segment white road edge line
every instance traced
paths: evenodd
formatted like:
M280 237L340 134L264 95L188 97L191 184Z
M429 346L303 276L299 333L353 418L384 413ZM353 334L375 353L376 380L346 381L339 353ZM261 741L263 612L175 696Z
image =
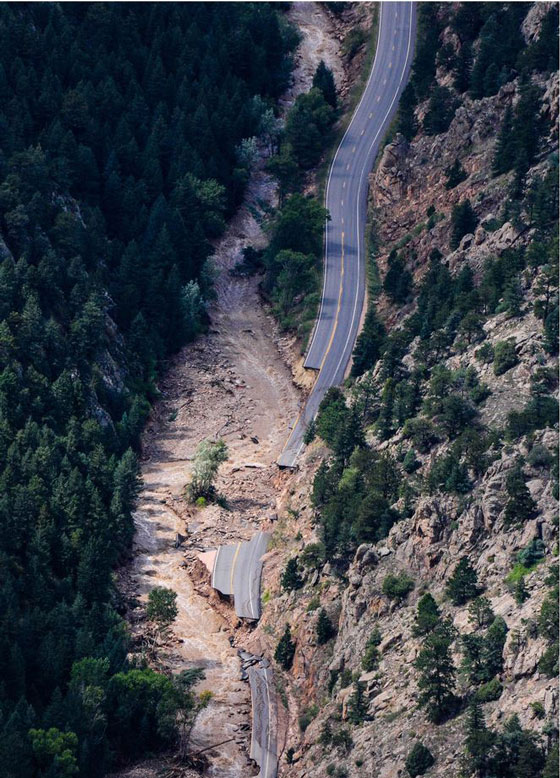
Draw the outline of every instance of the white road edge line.
M267 696L267 708L269 712L268 721L267 741L266 752L266 758L264 774L264 778L268 778L268 768L270 756L270 743L271 733L270 710L270 697L267 674L266 667L264 670L264 677L265 685Z
M214 563L212 574L212 578L211 582L212 588L216 589L215 582L215 578L217 567L219 557L222 546L218 546L218 550L215 558Z
M373 146L380 134L398 96L408 64L412 34L412 20L413 16L411 7L409 22L407 49L405 61L397 89L378 131L374 137L367 152L369 154ZM360 277L358 273L354 307L353 312L352 319L347 338L343 348L341 357L334 372L334 377L339 369L344 358L344 353L348 344L354 324L356 313ZM358 242L358 258L360 258L361 241L360 220L360 204L358 196L356 204L356 211L358 228L357 232ZM361 173L358 188L358 195L361 189L365 168L364 166Z
M372 141L368 150L368 155L379 135L399 93L399 90L408 65L408 60L410 52L410 46L412 34L412 21L413 15L411 11L409 22L407 53L397 91L383 120L377 133ZM357 301L357 293L356 295L352 319L351 324L341 357L334 372L333 379L336 374L341 364L344 357L344 352L348 343L355 320ZM305 444L303 440L295 456L295 461L298 458ZM362 168L358 190L359 194L365 168ZM358 197L356 209L358 220L358 227L360 222L359 215L359 199ZM358 228L358 258L360 255L360 231ZM358 291L360 277L358 274L357 287ZM375 63L374 61L370 78L373 74ZM355 116L361 103L361 100L354 115ZM367 89L367 84L362 99L362 101ZM379 30L381 30L381 18L380 20ZM382 4L381 14L384 9ZM412 2L410 5L412 10ZM352 121L351 122L348 129L350 128Z
M327 206L329 190L333 169L340 149L343 144L362 103L365 97L375 69L375 62L378 55L383 13L383 1L380 4L380 12L376 47L376 51L370 74L365 86L360 100L354 112L346 130L338 146L331 165L327 182L327 186L325 192L324 206ZM315 322L313 334L307 350L307 355L311 352L317 333L324 305L327 274L328 236L328 219L325 219L325 226L324 251L323 274L323 286L320 310Z
M250 558L250 562L248 566L248 570L251 571L252 569L252 562L257 544L258 544L258 539L262 533L261 534L260 530L256 537L257 539L252 548L251 556ZM252 594L252 588L251 581L249 581L249 599L250 611L253 615L255 612ZM255 618L259 618L258 614Z

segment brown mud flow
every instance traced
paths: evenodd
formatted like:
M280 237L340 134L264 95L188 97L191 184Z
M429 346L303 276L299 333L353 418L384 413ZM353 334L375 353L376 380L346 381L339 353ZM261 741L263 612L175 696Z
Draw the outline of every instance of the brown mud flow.
M130 586L142 602L154 586L165 586L177 592L178 617L172 628L172 638L159 657L160 664L172 672L193 667L204 667L207 679L197 688L213 691L212 701L198 718L191 738L193 750L223 743L207 753L210 765L207 775L217 778L244 778L253 772L248 760L250 733L250 693L241 676L237 647L231 647L231 619L224 619L213 595L204 596L206 587L192 584L201 571L192 567L200 552L222 543L248 539L259 529L269 528L275 517L277 501L289 476L278 472L276 462L302 402L284 355L291 353L290 344L279 336L272 318L266 314L258 293L258 279L234 277L230 272L247 244L262 249L268 241L262 227L266 209L276 204L276 185L264 170L263 159L252 173L245 201L216 247L214 259L216 298L210 309L210 332L178 353L159 386L163 396L154 409L143 436L142 473L144 484L135 516L136 534ZM298 93L308 89L316 66L321 58L342 78L342 67L331 22L317 3L295 3L289 13L304 35L296 59L293 87L285 97L284 105L290 105ZM190 460L202 439L222 437L229 447L229 460L222 466L216 489L227 498L229 511L215 504L195 510L181 496L190 474ZM162 765L153 762L134 769L131 774L151 778ZM131 617L133 632L141 634L142 626L135 611ZM177 533L188 537L182 548L174 548Z

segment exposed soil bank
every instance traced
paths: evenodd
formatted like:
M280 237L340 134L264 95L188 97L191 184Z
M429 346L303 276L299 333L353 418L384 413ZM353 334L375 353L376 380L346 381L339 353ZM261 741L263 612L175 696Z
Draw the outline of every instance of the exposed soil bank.
M250 730L250 701L248 685L241 681L237 649L231 646L234 618L200 582L199 553L222 543L251 537L256 530L270 527L277 517L277 504L291 476L280 472L275 463L303 401L286 360L292 352L290 340L281 338L271 317L265 312L258 293L258 279L239 279L229 272L240 259L244 246L263 247L267 239L262 227L266 209L276 204L276 189L261 163L252 176L244 203L215 249L216 298L210 309L211 326L208 334L182 350L174 359L159 386L163 397L156 405L143 436L143 489L135 516L136 532L133 563L129 575L130 590L143 602L154 585L169 587L177 593L179 614L172 631L173 637L159 659L167 669L178 670L196 666L205 668L206 680L198 689L209 688L215 696L196 722L192 745L198 749L229 740L208 753L211 764L207 775L223 778L245 778L254 772L247 759ZM288 106L298 93L309 88L316 65L322 58L333 70L338 83L344 78L338 40L331 18L315 3L295 3L289 13L292 21L300 27L303 37L296 57L293 86L283 101ZM221 470L217 488L227 499L229 511L214 504L197 510L181 496L189 479L190 461L198 444L204 439L222 437L229 447L229 459ZM151 778L163 764L152 762L137 767L126 775ZM131 611L131 628L136 635L142 634L141 608ZM174 548L177 533L188 537L181 549ZM246 627L237 632L237 642L243 644Z

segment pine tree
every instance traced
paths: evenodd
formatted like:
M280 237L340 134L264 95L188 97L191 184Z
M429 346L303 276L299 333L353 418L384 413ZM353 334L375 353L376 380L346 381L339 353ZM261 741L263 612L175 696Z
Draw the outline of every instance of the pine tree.
M312 86L320 90L325 100L333 109L337 109L337 98L336 87L332 71L328 68L323 60L321 60L313 77Z
M422 775L435 763L435 759L429 749L420 742L416 742L407 757L405 762L405 766L411 778L415 778L418 776Z
M282 588L286 591L291 591L299 589L303 586L303 580L299 572L299 568L297 558L292 558L288 560L280 581Z
M357 339L353 354L352 371L352 376L361 376L365 371L374 367L382 353L386 333L383 324L378 318L375 306L371 304L368 309L365 319L363 329Z
M396 119L397 127L397 132L401 133L408 141L412 140L417 131L417 123L415 117L416 98L413 85L409 82L403 91L400 100Z
M537 506L531 495L529 490L526 485L522 470L521 464L519 463L506 475L506 490L508 497L508 501L505 508L504 519L507 526L518 525L532 518L535 514Z
M509 171L513 166L515 160L516 152L515 140L513 132L513 112L510 105L506 109L496 144L492 166L493 174L496 176Z
M454 71L454 87L461 95L467 90L469 86L472 66L473 62L472 47L469 42L462 43L462 45L457 58Z
M486 727L484 716L481 705L475 698L470 706L467 718L465 747L469 758L472 762L473 770L484 776L492 758L492 751L496 738L494 733Z
M559 747L557 742L551 748L547 756L545 766L542 774L542 778L557 778L559 770Z
M322 607L319 612L316 629L318 645L323 645L336 635L336 631L332 623L325 610Z
M503 618L498 616L490 626L484 639L484 649L483 656L484 674L483 681L489 681L496 675L500 674L503 669L503 650L506 640L508 629L506 624Z
M513 276L507 283L504 293L504 303L509 317L518 317L521 313L521 306L523 302L523 295L518 277Z
M440 610L434 598L430 593L425 593L419 600L417 606L417 611L414 625L412 631L414 636L419 636L428 634L434 630L440 622Z
M460 560L446 586L446 592L451 599L454 605L461 605L478 596L480 590L478 585L476 572L471 566L466 556Z
M418 685L419 689L419 705L426 708L428 718L434 723L440 723L455 710L457 701L454 693L456 672L451 653L450 647L453 638L450 624L441 621L437 628L428 634L414 663L415 668L419 671Z
M468 177L468 175L457 158L456 157L453 165L446 169L445 173L447 177L445 188L449 190L454 188Z
M348 701L347 712L347 718L353 725L360 725L367 719L369 706L365 691L365 683L358 681L356 681L354 685L354 689Z
M469 198L458 204L453 207L451 218L452 232L450 243L450 247L454 250L458 247L463 236L470 233L473 233L477 226L478 220L473 210Z
M487 597L479 596L470 602L468 607L469 621L479 628L486 626L494 620L495 615L492 609L490 601Z
M285 629L285 630L277 645L274 655L275 660L283 669L288 670L290 669L292 665L296 647L295 643L292 639L290 627L287 623Z
M457 103L449 89L442 86L435 86L432 92L428 106L428 110L424 119L424 129L427 135L435 135L447 131L455 114Z

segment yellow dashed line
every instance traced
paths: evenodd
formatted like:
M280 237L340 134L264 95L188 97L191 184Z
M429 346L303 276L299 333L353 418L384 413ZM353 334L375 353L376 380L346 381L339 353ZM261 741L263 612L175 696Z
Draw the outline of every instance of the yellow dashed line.
M237 546L233 561L232 562L231 572L230 579L230 589L233 593L233 579L235 567L237 559L242 543L240 542Z
M344 266L344 239L345 233L341 232L341 272L339 294L337 309L334 326L331 335L328 346L320 366L319 371L322 370L323 366L328 355L333 342L335 333L337 328L341 305L341 301L343 288Z

